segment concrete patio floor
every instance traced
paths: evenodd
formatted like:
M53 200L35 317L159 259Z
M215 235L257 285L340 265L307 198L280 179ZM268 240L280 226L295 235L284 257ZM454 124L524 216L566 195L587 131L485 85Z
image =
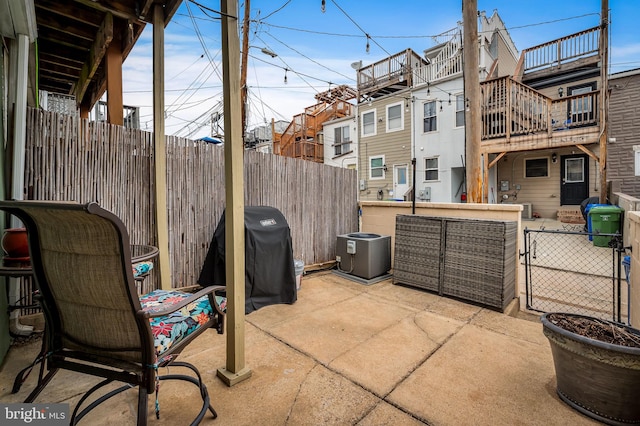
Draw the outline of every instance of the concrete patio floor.
M578 425L599 424L564 404L556 394L555 374L549 345L537 317L522 313L514 317L426 292L392 284L391 279L370 285L363 285L325 271L304 275L296 304L268 306L246 316L246 365L253 373L249 379L228 388L216 375L216 369L224 366L226 337L211 330L196 339L178 359L193 363L199 368L219 416L216 420L206 417L202 424L209 425L535 425ZM160 383L161 420L155 420L150 400L150 424L167 425L188 424L198 410L200 398L194 385L173 381ZM12 347L0 371L0 402L21 402L32 389L36 379L35 370L17 394L10 394L13 376L39 352L39 342ZM86 417L81 425L135 424L136 391L130 390L101 405ZM60 372L35 402L45 403L68 402L73 404L95 380L82 375Z

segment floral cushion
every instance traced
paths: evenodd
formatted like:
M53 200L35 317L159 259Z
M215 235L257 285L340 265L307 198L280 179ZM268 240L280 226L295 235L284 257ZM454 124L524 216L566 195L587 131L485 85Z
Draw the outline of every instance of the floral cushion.
M151 318L149 319L154 339L154 344L156 351L156 355L160 358L163 353L199 328L208 321L214 313L207 296L203 296L179 310L166 316ZM176 290L155 290L140 297L141 306L145 312L153 312L177 303L192 295Z
M140 277L144 275L149 273L153 267L153 262L140 262L133 265L132 264L132 269L134 278Z

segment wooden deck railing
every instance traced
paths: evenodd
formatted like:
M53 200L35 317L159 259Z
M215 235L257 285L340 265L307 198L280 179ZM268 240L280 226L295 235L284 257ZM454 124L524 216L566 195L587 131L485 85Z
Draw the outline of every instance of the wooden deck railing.
M455 75L461 75L463 68L461 44L459 37L454 36L445 44L440 52L431 60L429 64L423 65L414 69L414 82L417 84L428 82L432 83L435 81Z
M279 147L279 154L286 157L297 158L318 162L323 162L324 156L324 148L322 143L318 140L317 135L322 128L323 123L331 119L344 117L352 114L353 109L353 105L345 101L339 100L332 103L322 102L306 108L304 112L295 116L290 124L281 136L281 141Z
M570 96L554 100L519 82L510 77L503 77L481 83L482 133L482 139L507 138L515 136L546 132L550 135L554 131L586 126L598 125L599 121L598 105L599 91L595 91L583 94Z
M524 73L540 70L554 66L559 66L563 63L585 57L597 55L599 50L599 41L600 31L599 26L564 37L523 50L522 54L524 58Z
M412 70L420 66L425 61L410 48L368 66L361 68L356 75L358 79L357 84L358 91L365 91L372 88L395 82L400 82L409 81L412 77Z

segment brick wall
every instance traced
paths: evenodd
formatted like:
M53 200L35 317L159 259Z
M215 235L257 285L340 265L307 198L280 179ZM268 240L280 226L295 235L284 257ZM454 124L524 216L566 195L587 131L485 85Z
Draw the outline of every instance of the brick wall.
M616 138L616 141L608 144L607 167L607 180L611 181L614 192L621 192L636 197L640 197L640 176L635 176L633 145L640 145L640 91L640 69L616 74L610 77L609 86L611 90L609 102L609 127L608 138Z

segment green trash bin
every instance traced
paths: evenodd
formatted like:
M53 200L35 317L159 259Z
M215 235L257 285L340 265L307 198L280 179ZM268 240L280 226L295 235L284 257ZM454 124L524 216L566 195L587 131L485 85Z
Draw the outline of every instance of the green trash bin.
M588 214L592 224L593 240L594 246L603 247L607 247L611 239L611 236L598 236L599 233L606 234L614 234L620 231L620 227L621 217L623 210L617 206L609 205L611 206L599 206L591 208Z

